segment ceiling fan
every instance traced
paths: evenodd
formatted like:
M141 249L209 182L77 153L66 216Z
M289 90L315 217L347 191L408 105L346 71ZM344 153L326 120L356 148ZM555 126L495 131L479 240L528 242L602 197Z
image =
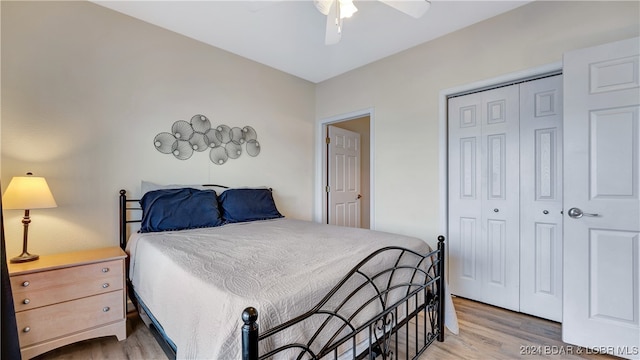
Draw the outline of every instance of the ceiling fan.
M314 6L323 14L327 16L326 29L325 44L330 45L338 43L341 40L343 19L350 17L358 10L353 3L353 0L313 0ZM430 0L377 0L395 9L415 18L420 18L430 7Z

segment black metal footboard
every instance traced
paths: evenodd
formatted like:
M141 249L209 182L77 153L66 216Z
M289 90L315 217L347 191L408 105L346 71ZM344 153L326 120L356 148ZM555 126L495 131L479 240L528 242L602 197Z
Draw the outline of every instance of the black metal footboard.
M399 247L389 247L378 250L363 260L355 267L310 311L264 332L259 333L258 312L254 307L246 308L242 315L242 360L252 360L277 358L290 359L373 359L379 356L383 359L417 359L434 340L444 341L445 290L444 271L445 262L444 237L438 236L438 249L426 255ZM394 265L380 269L377 265L381 256L391 255L396 256Z

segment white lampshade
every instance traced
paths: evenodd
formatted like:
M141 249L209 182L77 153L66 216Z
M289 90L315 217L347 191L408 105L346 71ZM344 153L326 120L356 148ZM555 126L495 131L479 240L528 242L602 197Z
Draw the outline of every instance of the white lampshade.
M21 209L26 210L30 209L51 208L58 207L44 177L28 176L20 176L18 177L13 177L8 186L3 196L3 208L8 209Z

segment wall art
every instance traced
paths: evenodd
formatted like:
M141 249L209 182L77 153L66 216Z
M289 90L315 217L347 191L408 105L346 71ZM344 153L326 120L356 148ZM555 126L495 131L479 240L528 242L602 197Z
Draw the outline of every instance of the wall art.
M193 116L189 122L183 120L175 121L171 128L171 132L161 132L154 137L154 146L161 153L174 155L177 159L186 160L190 158L194 152L203 152L208 149L211 162L218 165L222 165L230 159L236 159L242 155L244 149L249 156L256 157L260 152L260 145L257 139L257 133L250 125L242 128L223 125L212 127L209 119L205 115L198 114Z

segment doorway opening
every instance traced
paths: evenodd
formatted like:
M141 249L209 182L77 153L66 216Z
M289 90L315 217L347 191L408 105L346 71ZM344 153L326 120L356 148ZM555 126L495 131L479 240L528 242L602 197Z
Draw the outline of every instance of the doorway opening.
M373 171L373 111L370 109L354 113L345 114L320 121L317 136L317 159L319 163L316 180L316 221L324 223L330 223L329 208L330 195L329 183L330 167L335 165L328 155L329 144L327 142L330 127L341 129L359 134L360 156L358 169L360 174L358 183L359 223L359 228L373 229L373 193L373 181L372 177Z

